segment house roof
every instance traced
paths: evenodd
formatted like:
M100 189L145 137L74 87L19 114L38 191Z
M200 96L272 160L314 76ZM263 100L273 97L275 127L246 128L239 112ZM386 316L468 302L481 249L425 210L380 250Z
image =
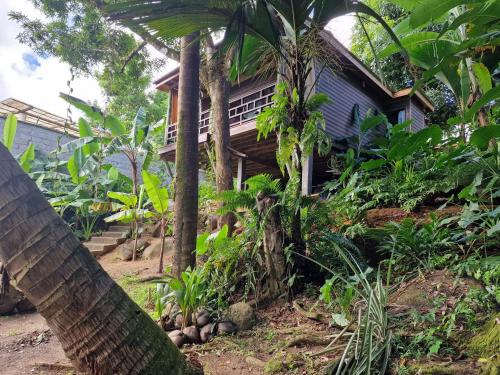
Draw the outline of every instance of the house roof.
M0 101L0 117L5 117L9 114L13 114L17 116L19 120L29 124L45 128L54 131L67 134L71 136L79 137L79 132L73 123L71 123L66 119L60 116L56 115L34 106L13 98L10 98Z
M365 78L390 98L394 99L398 98L409 97L412 90L411 88L404 89L394 93L386 86L382 82L366 65L353 54L341 43L336 39L330 31L324 30L320 33L326 41L328 41L333 50L339 54L339 58L344 64L348 64L350 68L357 71ZM158 90L166 91L177 86L179 71L179 67L176 67L153 82ZM434 111L434 107L431 101L421 91L417 90L413 95L422 105L426 109L430 111Z

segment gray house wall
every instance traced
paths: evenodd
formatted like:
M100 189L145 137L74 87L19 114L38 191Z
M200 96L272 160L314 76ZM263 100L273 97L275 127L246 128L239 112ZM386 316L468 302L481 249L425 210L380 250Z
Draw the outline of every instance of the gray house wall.
M60 138L60 144L62 145L77 138L52 130L42 127L20 121L18 121L17 131L12 151L13 155L17 156L26 150L26 149L30 143L34 144L37 155L46 156L57 148L58 144L58 138ZM118 155L113 155L107 159L107 162L119 169L121 173L130 176L130 167L125 155L117 154ZM3 134L3 129L5 118L0 117L0 135Z
M416 132L423 129L425 126L425 114L422 108L422 107L414 97L413 97L410 102L410 112L409 117L414 120L413 121L411 127L411 131Z
M332 101L321 108L326 121L326 131L333 137L334 141L343 138L353 136L358 134L358 128L354 123L354 106L359 104L359 112L362 119L365 116L368 110L383 112L383 104L367 94L368 89L364 89L348 78L343 74L339 72L334 73L328 69L324 69L317 83L316 90L317 93L326 93Z

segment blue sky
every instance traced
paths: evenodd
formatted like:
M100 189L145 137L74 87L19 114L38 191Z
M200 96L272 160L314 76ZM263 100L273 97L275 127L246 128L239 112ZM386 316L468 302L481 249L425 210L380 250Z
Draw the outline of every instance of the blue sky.
M8 18L8 11L20 11L31 17L44 18L33 7L29 0L0 0L0 24L2 28L0 35L0 100L12 97L58 115L65 116L68 104L59 98L59 93L68 91L67 82L70 78L69 66L53 57L39 57L28 47L19 43L16 38L20 30L17 24ZM104 99L97 83L94 79L87 77L79 77L72 83L73 95L83 99L103 103ZM342 43L349 44L353 22L353 17L342 17L335 20L329 28ZM152 56L159 56L157 52L151 49ZM158 72L159 76L165 72Z

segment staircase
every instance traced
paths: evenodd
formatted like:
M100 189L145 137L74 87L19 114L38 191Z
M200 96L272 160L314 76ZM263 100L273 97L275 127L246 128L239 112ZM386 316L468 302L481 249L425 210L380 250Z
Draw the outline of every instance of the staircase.
M111 225L107 231L103 232L100 236L96 236L92 237L89 241L85 242L84 244L95 257L97 258L113 250L120 244L126 241L127 237L130 232L130 226L126 225Z

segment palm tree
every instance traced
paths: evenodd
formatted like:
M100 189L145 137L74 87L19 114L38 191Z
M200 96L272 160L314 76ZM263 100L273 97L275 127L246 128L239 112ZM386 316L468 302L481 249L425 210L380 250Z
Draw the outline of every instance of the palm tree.
M189 267L194 268L196 259L194 251L196 247L198 207L198 139L199 107L199 101L200 83L199 79L200 61L200 50L199 33L195 32L183 37L181 41L180 71L179 80L179 107L177 131L175 192L174 207L174 264L173 271L175 276L180 278L182 273Z
M0 176L0 262L4 264L13 285L20 289L37 308L61 343L66 354L78 370L98 374L194 374L200 371L189 366L181 353L158 326L126 294L109 276L48 203L35 184L3 145L0 145L0 162L2 169Z

